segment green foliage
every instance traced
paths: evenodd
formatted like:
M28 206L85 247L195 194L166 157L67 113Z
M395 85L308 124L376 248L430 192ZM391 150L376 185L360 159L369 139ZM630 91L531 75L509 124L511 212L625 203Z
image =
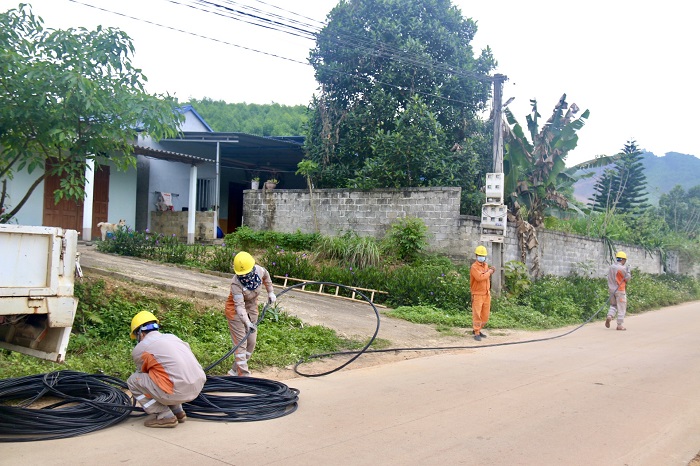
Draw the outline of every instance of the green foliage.
M306 253L287 251L278 247L267 249L264 255L260 259L260 263L267 269L271 276L279 276L296 278L300 278L308 280L315 280L315 269Z
M43 28L43 21L32 13L30 7L21 3L19 8L0 13L0 106L0 180L4 181L23 171L36 177L25 193L9 206L5 182L0 195L0 211L4 210L0 223L5 223L17 214L34 190L47 175L61 177L59 189L53 193L56 203L62 199L83 200L87 160L94 160L96 168L108 162L120 169L136 166L133 142L138 133L158 139L175 136L183 116L176 112L177 101L171 97L147 94L144 89L146 78L132 63L133 46L127 34L117 29L98 27L93 31L82 29L52 30Z
M642 162L642 152L637 146L635 141L628 141L616 161L614 168L605 171L595 184L594 195L590 200L594 210L603 211L610 210L625 214L632 214L649 208L646 197L646 179Z
M189 102L214 130L220 132L238 132L261 136L296 136L303 135L305 126L308 119L306 105L285 106L276 103L268 104L227 103L223 101L216 101L206 97L200 100L191 98Z
M76 285L76 295L79 299L76 321L68 348L66 362L62 365L14 352L0 351L0 378L16 377L59 370L74 370L89 373L102 372L125 380L135 369L131 354L135 342L129 338L130 324L133 315L142 310L151 311L160 319L163 332L172 333L189 343L196 357L203 366L211 364L224 354L232 345L226 321L222 310L198 309L189 301L130 292L128 287L106 291L104 281L84 279ZM249 366L254 370L269 366L287 366L308 355L357 348L360 343L339 338L333 331L323 327L305 325L297 318L281 313L268 313L259 327L258 345ZM230 367L230 361L225 361L211 370L210 374L224 374ZM87 315L100 315L100 322L89 319Z
M519 261L510 261L505 264L505 287L510 296L517 298L529 290L531 285L531 280L525 264Z
M318 186L323 187L357 186L364 188L399 186L460 186L471 192L482 160L490 157L490 146L483 144L482 134L488 130L476 116L489 98L490 82L486 77L496 64L489 48L476 57L470 44L477 29L474 20L464 18L459 10L448 1L438 0L407 2L400 0L360 0L340 3L330 12L327 24L318 35L310 59L322 92L313 99L306 141L307 157L319 164ZM401 54L381 52L388 50L402 50Z
M235 232L227 234L224 239L225 244L233 246L243 250L259 249L270 246L277 246L284 249L295 251L305 251L312 250L321 237L318 233L302 233L298 231L292 234L276 232L267 230L263 231L257 231L247 226L240 226Z
M380 246L376 239L372 237L361 237L352 231L347 231L343 235L331 237L327 236L322 237L317 243L315 247L315 251L321 258L335 261L357 267L368 267L378 265L383 259L381 253Z
M560 99L547 123L540 128L537 101L532 99L532 113L526 117L529 140L522 128L508 108L504 109L507 120L504 157L505 193L510 193L506 199L510 211L519 216L537 228L544 223L545 210L550 207L565 210L569 208L568 199L562 194L563 190L570 187L575 180L573 177L574 169L566 170L565 161L568 153L576 147L578 142L577 131L582 128L589 115L589 110L584 111L577 119L579 108L574 104L568 105L565 93Z
M678 233L686 236L691 239L700 237L700 184L686 191L680 185L676 185L669 193L661 195L659 202L659 213L664 219L671 230Z
M427 247L428 229L423 220L415 217L404 217L392 223L385 238L386 243L399 259L410 262L416 260L423 252Z

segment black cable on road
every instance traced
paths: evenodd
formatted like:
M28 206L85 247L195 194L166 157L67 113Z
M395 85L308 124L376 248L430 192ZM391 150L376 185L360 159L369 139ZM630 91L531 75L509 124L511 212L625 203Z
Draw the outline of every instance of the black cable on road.
M372 302L363 294L360 291L350 287L333 283L321 282L308 282L295 285L284 290L279 294L281 295L293 288L304 285L319 283L346 288L358 294L371 305L374 310L377 320L376 331L370 340L363 349L355 351L346 351L317 354L311 355L298 361L294 367L294 372L303 377L321 377L338 371L346 366L363 354L408 351L429 351L463 349L477 349L540 342L551 340L563 337L577 331L592 320L610 303L610 298L594 313L585 321L576 327L564 333L548 337L539 338L513 342L505 342L488 344L434 347L415 347L393 348L370 350L368 349L376 338L379 328L379 315L378 311ZM310 360L343 355L354 355L350 360L335 368L324 372L314 374L304 373L299 370L299 366L310 361Z

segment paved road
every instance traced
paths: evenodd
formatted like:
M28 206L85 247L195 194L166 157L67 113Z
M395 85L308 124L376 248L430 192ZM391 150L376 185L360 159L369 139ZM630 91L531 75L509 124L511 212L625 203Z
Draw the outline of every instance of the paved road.
M129 464L210 465L513 465L687 465L700 448L700 302L693 302L627 318L627 332L605 329L601 322L590 324L568 336L544 342L470 350L345 371L319 378L287 380L288 385L301 389L299 410L288 416L271 421L225 424L191 419L174 429L147 429L137 419L87 436L56 441L0 445L0 464L105 465Z

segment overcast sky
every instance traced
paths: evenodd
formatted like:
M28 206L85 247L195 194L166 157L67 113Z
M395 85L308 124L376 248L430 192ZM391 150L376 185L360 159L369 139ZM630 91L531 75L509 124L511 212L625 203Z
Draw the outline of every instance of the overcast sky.
M465 16L477 21L479 30L472 44L477 52L488 44L499 63L497 71L509 77L504 87L504 100L515 97L510 107L523 126L530 109L530 99L537 99L543 124L561 95L566 92L568 101L592 112L580 133L579 146L566 160L569 167L602 154L611 155L619 151L628 139L636 139L638 146L660 156L672 151L700 156L700 138L696 136L700 98L693 88L697 77L696 50L700 43L700 33L692 0L645 2L626 0L571 2L559 0L502 0L498 2L452 0ZM181 101L206 97L227 102L307 104L317 87L311 66L304 64L313 41L200 11L183 5L188 0L25 0L50 28L110 26L124 30L132 37L136 51L133 60L149 79L148 92L173 94ZM238 0L231 2L220 0L221 4L246 5L294 18L319 26L338 0ZM92 5L192 33L179 32L83 5ZM20 1L0 0L0 11L16 8Z

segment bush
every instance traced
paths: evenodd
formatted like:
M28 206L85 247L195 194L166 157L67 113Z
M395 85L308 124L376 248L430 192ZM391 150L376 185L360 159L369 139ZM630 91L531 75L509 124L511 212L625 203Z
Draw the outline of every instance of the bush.
M388 248L401 260L409 262L415 261L423 252L427 247L428 230L425 224L421 219L414 217L405 217L397 221L391 225L385 239Z

